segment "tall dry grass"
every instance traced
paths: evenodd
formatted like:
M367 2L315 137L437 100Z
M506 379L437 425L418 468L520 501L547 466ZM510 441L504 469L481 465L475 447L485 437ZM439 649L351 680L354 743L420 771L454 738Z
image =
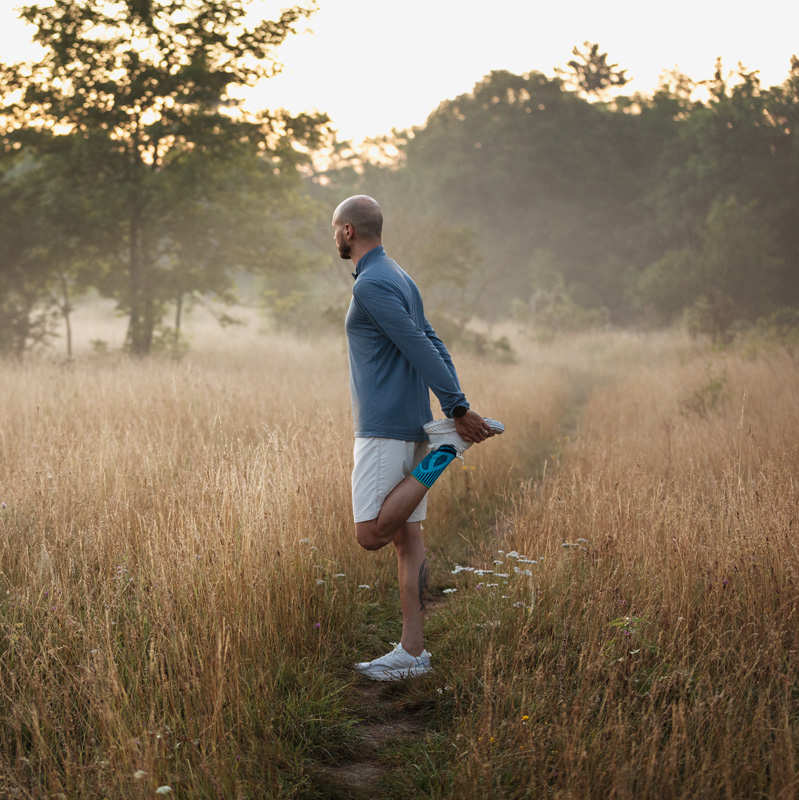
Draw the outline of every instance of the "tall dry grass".
M512 500L500 538L486 543L482 561L512 549L538 562L530 566L501 554L510 581L487 594L467 572L445 623L458 728L459 768L436 790L452 798L490 792L500 797L619 798L787 798L799 795L799 662L799 491L799 372L794 361L777 353L753 362L731 354L683 354L664 365L653 351L651 364L623 370L591 391L574 435L563 446L559 466L541 481L527 483ZM459 616L468 612L473 631L457 630Z
M518 338L519 363L496 364L455 354L463 384L476 407L507 422L508 434L469 452L435 487L426 528L434 589L458 589L428 624L435 674L416 689L435 710L428 735L395 756L403 765L381 796L471 797L486 791L502 797L790 797L796 793L796 526L799 399L797 365L776 355L754 361L710 353L676 335L602 334L545 345ZM0 797L147 797L164 784L181 797L323 797L314 764L345 758L358 747L347 697L354 659L371 656L400 632L393 555L364 553L353 541L349 494L352 438L343 342L302 343L271 337L238 351L191 354L181 362L86 359L68 367L42 363L0 366L0 625ZM486 567L503 575L451 574L456 564ZM530 565L507 555L513 549L538 562Z
M353 746L343 689L353 680L350 664L357 658L372 657L399 623L392 554L368 555L355 545L349 499L352 436L344 343L300 343L272 337L239 353L189 355L183 362L89 358L67 367L44 363L0 366L0 686L0 797L145 797L164 784L183 797L314 796L313 759L334 759ZM510 366L458 359L462 377L471 397L517 430L554 431L567 388L563 372L543 365L532 384L528 363ZM443 480L428 529L440 574L450 568L435 531L448 516L468 519L469 509L489 507L513 474L516 449L508 440L470 460L470 467Z

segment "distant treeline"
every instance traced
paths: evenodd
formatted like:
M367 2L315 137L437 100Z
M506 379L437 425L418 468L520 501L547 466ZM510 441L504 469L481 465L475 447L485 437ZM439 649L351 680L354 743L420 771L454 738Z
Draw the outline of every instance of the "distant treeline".
M612 80L590 85L579 75L491 73L468 94L443 102L422 127L396 139L402 151L397 166L339 169L330 175L333 185L379 194L409 262L446 282L467 282L467 312L497 318L510 313L556 329L605 320L617 324L665 324L685 315L694 328L723 338L736 324L799 306L799 59L793 57L786 82L773 88L761 87L756 73L742 69L727 77L718 63L714 77L703 84L705 100L694 99L697 87L683 75L671 75L653 95L602 99ZM594 46L583 59L605 59Z
M738 324L799 307L799 61L794 57L784 84L764 89L754 71L725 76L720 63L698 99L695 84L674 74L651 96L616 97L627 76L589 43L557 76L492 72L468 94L442 103L422 126L375 143L385 157L368 159L335 139L327 116L278 112L244 115L229 89L270 76L275 50L313 8L299 5L248 30L244 0L202 0L187 10L165 0L127 3L128 13L78 0L57 0L23 9L46 53L38 64L0 66L0 353L19 354L48 338L59 319L66 327L69 348L72 304L89 289L114 300L127 321L126 347L135 355L181 345L181 317L194 300L211 296L231 305L242 297L264 304L275 319L307 329L341 322L349 272L336 262L329 231L330 210L347 194L364 191L380 199L386 213L385 239L391 253L417 277L444 321L462 330L470 318L516 319L556 331L596 324L666 324L684 316L695 329L723 338Z

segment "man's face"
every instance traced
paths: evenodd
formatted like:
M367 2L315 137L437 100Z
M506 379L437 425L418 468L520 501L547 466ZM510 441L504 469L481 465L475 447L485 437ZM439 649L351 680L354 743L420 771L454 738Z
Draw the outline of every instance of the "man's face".
M333 237L341 258L346 260L351 258L351 246L347 238L349 225L345 223L341 223L334 220L332 225L333 229Z

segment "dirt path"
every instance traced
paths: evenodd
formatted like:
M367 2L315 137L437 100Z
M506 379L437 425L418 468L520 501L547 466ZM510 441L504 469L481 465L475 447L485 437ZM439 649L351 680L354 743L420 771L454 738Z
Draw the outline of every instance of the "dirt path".
M386 796L380 792L381 785L390 779L391 772L403 768L396 764L396 755L403 745L418 742L428 731L435 703L430 698L430 678L426 677L396 682L377 682L358 676L350 688L348 698L355 714L360 721L355 728L357 743L352 756L334 765L320 765L316 771L317 791L326 798L356 800ZM428 600L428 620L447 602L444 595Z
M361 720L356 730L359 739L358 752L353 757L334 766L325 766L319 770L320 783L330 792L326 795L331 798L345 798L378 797L379 784L393 768L381 754L389 750L393 752L404 742L423 735L426 728L426 715L424 706L407 701L405 681L401 685L374 683L366 684L364 679L352 688L351 700Z
M376 682L360 677L350 686L348 698L355 717L359 720L355 727L356 743L351 756L334 765L320 763L315 770L315 797L354 800L395 797L399 794L392 790L392 773L414 769L420 754L419 744L431 736L440 736L435 716L437 696L431 689L430 681L435 679L435 669L432 676L391 683ZM594 382L589 376L579 375L573 379L571 402L565 407L557 436L536 450L529 465L529 474L538 474L544 463L559 449L561 437L573 432ZM428 601L428 622L445 606L448 596L435 593ZM407 774L402 782L402 797L407 794ZM496 515L500 508L494 508L491 515Z

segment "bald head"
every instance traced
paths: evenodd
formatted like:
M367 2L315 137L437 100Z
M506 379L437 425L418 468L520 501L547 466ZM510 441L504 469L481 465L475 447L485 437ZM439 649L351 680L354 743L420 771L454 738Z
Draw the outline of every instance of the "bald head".
M353 227L358 238L369 240L380 240L382 235L383 214L380 207L375 199L367 195L355 195L344 200L337 207L334 213L332 221L334 226L349 224Z

